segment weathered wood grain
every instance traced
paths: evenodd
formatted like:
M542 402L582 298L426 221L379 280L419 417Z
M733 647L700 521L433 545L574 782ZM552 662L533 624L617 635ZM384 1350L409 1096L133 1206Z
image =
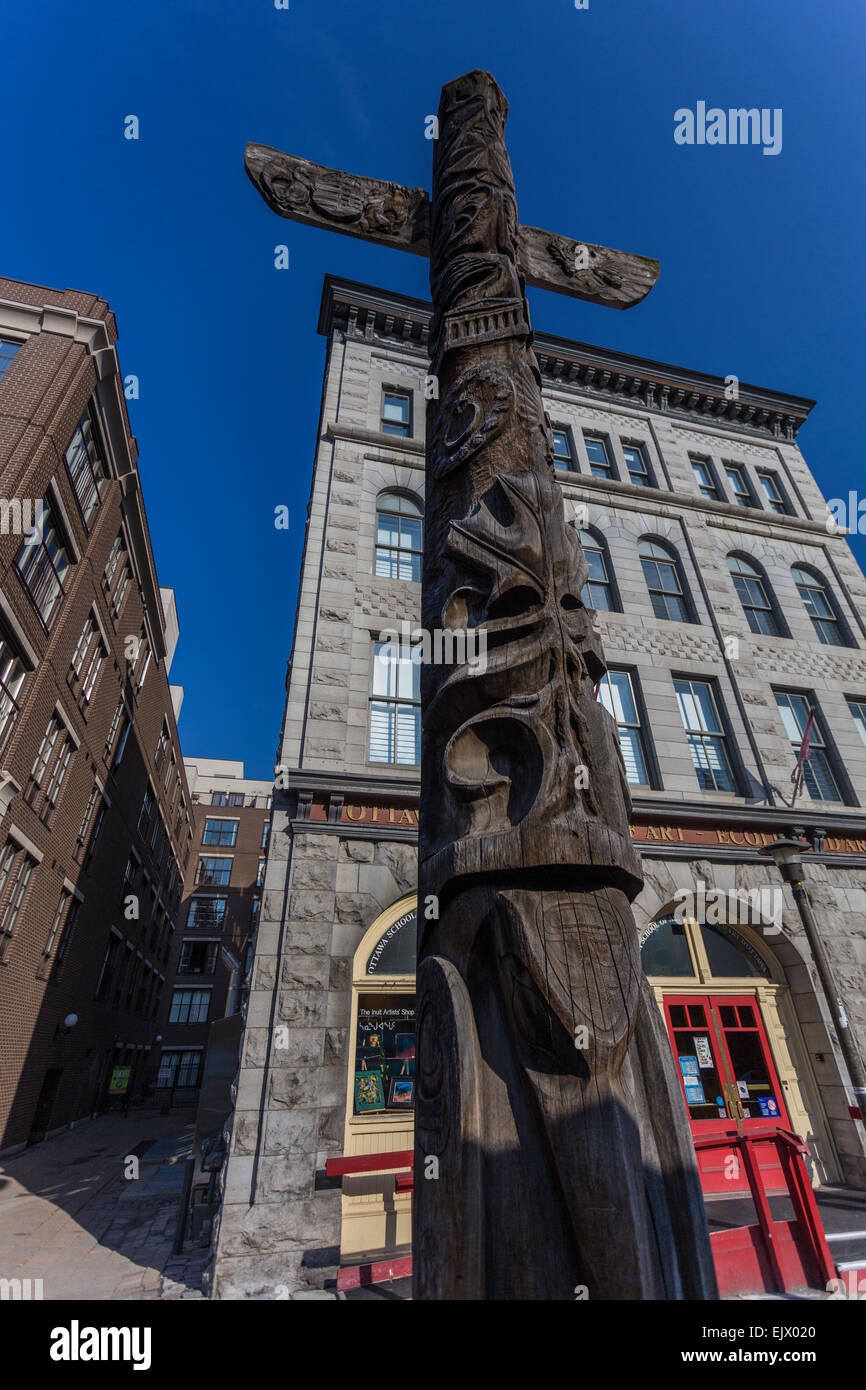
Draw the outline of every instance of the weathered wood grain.
M423 256L430 255L430 200L425 190L335 170L266 146L251 143L246 148L245 164L249 177L272 209L280 215L305 224L376 242ZM659 275L658 261L522 225L518 230L518 266L528 285L620 309L636 305L649 293Z
M605 661L581 595L588 569L575 530L566 524L518 259L523 242L504 136L506 103L489 74L472 73L443 88L435 153L430 246L433 312L428 345L440 396L428 403L422 625L484 632L487 661L423 666L419 897L438 904L438 917L423 918L419 943L413 1294L417 1299L636 1299L712 1297L716 1286L695 1159L670 1047L647 1012L656 1009L643 975L631 900L642 886L640 863L628 831L630 798L614 723L594 695ZM435 1157L438 1176L424 1176Z

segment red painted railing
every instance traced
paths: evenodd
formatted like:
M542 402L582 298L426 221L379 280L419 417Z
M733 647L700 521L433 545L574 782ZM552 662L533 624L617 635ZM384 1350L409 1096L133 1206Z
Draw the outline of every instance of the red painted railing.
M805 1282L824 1286L837 1275L804 1161L809 1152L803 1140L782 1127L750 1132L733 1131L719 1137L694 1137L695 1149L737 1149L741 1155L757 1217L757 1224L711 1234L711 1242L721 1294L774 1289L782 1293ZM413 1191L413 1150L327 1159L326 1176L334 1177L395 1171L395 1191ZM794 1222L773 1220L756 1150L759 1145L774 1144L795 1213ZM364 1286L411 1275L412 1255L402 1255L341 1269L337 1279L337 1289Z
M711 1242L721 1294L761 1290L784 1292L803 1283L824 1286L837 1275L804 1160L809 1152L803 1140L782 1127L748 1132L733 1131L719 1137L693 1137L696 1150L715 1148L737 1149L742 1156L758 1224L711 1234ZM773 1220L756 1152L759 1145L774 1144L796 1217L792 1222Z

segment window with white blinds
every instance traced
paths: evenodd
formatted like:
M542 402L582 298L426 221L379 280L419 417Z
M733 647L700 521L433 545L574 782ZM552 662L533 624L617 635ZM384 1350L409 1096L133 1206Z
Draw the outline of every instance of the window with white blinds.
M369 757L371 762L418 766L420 760L420 662L413 660L412 647L395 642L378 642L374 645L372 691L370 705L369 740Z

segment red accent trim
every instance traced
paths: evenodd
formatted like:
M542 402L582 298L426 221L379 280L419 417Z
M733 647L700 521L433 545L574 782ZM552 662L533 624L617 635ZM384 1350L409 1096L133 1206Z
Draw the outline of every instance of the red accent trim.
M758 1223L729 1232L712 1233L711 1240L720 1281L720 1292L759 1290L786 1292L804 1279L818 1287L824 1287L838 1275L825 1235L815 1196L804 1163L808 1150L802 1139L785 1128L737 1133L721 1139L710 1136L692 1136L696 1150L720 1147L741 1149ZM774 1143L796 1215L793 1222L773 1221L755 1148L762 1143Z
M859 1120L863 1119L862 1113L860 1107L856 1106L849 1106L849 1113L852 1119Z
M343 1156L326 1160L325 1171L328 1177L389 1170L404 1168L413 1164L414 1156L413 1150L385 1152L380 1154L359 1155L347 1157Z
M387 1259L355 1266L340 1268L337 1277L337 1286L338 1290L372 1285L392 1280L412 1276L412 1256L402 1256L391 1260Z

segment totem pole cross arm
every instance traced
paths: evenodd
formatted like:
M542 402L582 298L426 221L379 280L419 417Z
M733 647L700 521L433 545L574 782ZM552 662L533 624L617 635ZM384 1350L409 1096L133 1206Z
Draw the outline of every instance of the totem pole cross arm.
M245 165L250 178L272 210L288 219L429 257L431 200L425 190L335 170L263 145L251 143L246 148ZM521 224L518 234L518 265L527 285L619 309L629 308L643 300L659 277L659 261L578 240Z

